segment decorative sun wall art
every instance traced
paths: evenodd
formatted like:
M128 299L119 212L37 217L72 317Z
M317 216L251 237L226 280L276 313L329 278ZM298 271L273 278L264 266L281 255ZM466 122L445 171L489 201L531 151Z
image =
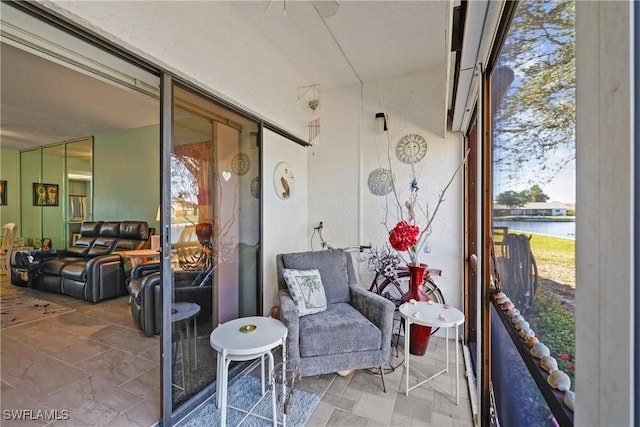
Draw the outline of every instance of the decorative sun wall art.
M422 160L425 156L427 152L427 142L422 136L415 134L407 134L398 141L396 148L396 155L401 162L408 164L414 164Z

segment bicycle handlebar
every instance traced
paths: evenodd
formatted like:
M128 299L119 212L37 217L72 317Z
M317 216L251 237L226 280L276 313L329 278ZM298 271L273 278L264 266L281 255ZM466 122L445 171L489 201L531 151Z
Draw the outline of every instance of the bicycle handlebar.
M327 249L336 250L340 250L346 252L351 252L355 251L360 252L364 252L365 250L369 250L373 247L369 245L353 245L342 248L337 248L333 247L328 244L324 244L323 247Z

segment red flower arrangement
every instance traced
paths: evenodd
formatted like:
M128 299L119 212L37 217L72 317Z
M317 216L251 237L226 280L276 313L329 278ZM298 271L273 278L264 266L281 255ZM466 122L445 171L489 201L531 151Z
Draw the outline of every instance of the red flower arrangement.
M389 235L389 242L394 250L402 252L407 251L411 259L412 264L419 265L418 258L418 250L417 246L420 234L420 228L403 220L396 224L396 225L391 231Z

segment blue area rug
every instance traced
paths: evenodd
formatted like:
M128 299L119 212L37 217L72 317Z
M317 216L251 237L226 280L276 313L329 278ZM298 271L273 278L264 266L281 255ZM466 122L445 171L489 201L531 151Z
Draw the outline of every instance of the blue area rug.
M272 426L271 392L267 391L264 397L261 396L261 390L260 379L249 375L242 375L229 384L228 391L227 426L234 427L239 425L249 427L263 427ZM316 408L320 400L320 396L301 390L295 390L292 397L290 412L287 416L286 425L292 427L300 427L304 426ZM215 402L206 405L183 425L185 427L220 426L220 410L216 407ZM246 416L247 414L229 407L232 406L247 411L260 400L259 404L253 409L252 413L268 419L263 419L253 415ZM277 423L282 424L283 404L277 401ZM280 392L281 385L276 383L276 392Z

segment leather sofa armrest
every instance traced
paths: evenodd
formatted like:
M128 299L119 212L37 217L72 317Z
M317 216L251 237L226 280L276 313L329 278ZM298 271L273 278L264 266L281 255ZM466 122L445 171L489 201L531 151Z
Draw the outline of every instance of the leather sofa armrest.
M96 302L122 295L127 293L125 282L125 277L123 264L120 256L115 254L103 255L88 259L86 263L85 296L86 301Z
M287 356L288 368L294 367L299 365L300 361L299 336L299 312L297 307L294 303L287 290L279 290L280 312L281 321L284 323L288 330L287 343Z
M131 280L145 276L152 273L159 272L161 267L159 260L153 260L138 265L132 270L131 275Z
M354 307L382 331L382 338L383 348L390 347L393 325L393 320L395 309L395 304L389 300L375 293L368 291L357 285L350 285L350 304Z
M153 336L161 332L162 324L162 289L160 285L161 281L161 277L159 272L147 275L139 279L135 280L135 285L130 286L137 288L136 301L140 308L140 313L139 326L147 336Z

